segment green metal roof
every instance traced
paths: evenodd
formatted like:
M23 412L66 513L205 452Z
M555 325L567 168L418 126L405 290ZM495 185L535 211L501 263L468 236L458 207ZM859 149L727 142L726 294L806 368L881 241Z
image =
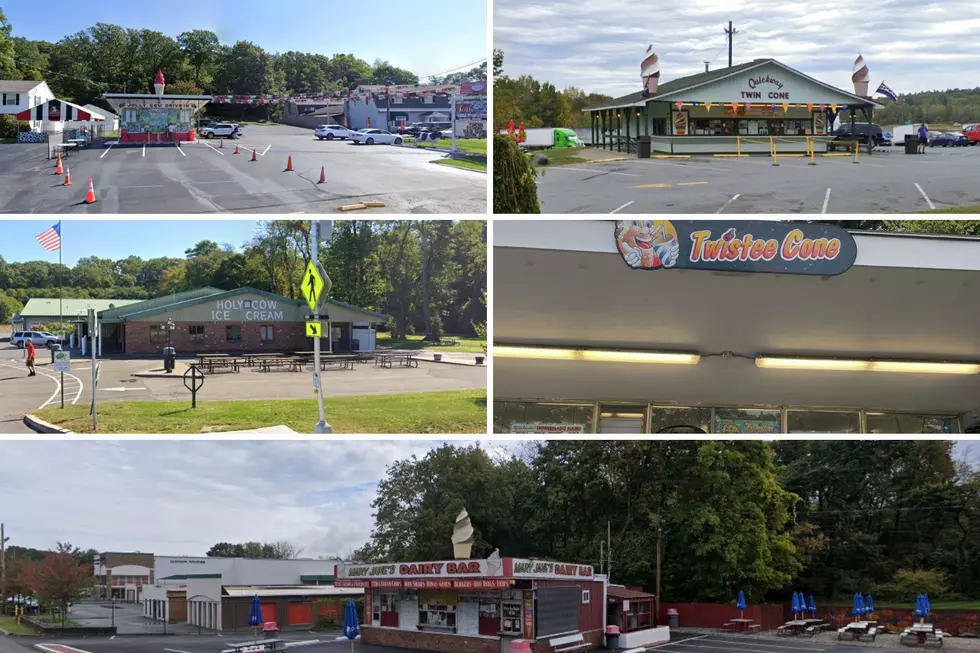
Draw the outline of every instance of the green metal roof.
M774 59L768 58L761 58L748 62L697 74L679 78L658 85L657 93L644 97L642 90L631 94L582 108L582 111L589 111L627 107L652 101L665 100L667 96L679 91L707 84L731 75L735 75L766 64L774 64L790 72L827 88L851 97L855 102L880 108L877 104L868 100L810 77Z
M126 316L160 307L169 308L179 303L194 299L201 299L224 293L225 291L212 287L205 287L197 289L169 294L132 304L105 311L99 316L103 323L116 323L125 321Z
M119 307L140 303L142 300L102 299L83 299L31 298L20 313L21 318L56 318L60 315L74 318L87 316L87 312L91 308L99 312L107 310L112 306Z

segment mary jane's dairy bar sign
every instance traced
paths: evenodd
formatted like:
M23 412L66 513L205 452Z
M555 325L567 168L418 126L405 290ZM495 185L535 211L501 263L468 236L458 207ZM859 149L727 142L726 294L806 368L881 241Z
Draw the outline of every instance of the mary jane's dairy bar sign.
M335 566L335 586L342 587L424 589L504 589L510 586L514 580L529 579L594 580L594 569L588 565L516 558L500 558L496 560L489 559L373 564L359 564L341 563Z

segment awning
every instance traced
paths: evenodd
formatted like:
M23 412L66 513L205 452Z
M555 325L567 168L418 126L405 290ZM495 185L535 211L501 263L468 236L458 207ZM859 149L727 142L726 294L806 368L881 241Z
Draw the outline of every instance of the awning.
M104 121L104 117L92 113L83 107L64 100L52 99L47 102L21 112L15 115L16 120L27 121L48 121L52 122L65 121Z

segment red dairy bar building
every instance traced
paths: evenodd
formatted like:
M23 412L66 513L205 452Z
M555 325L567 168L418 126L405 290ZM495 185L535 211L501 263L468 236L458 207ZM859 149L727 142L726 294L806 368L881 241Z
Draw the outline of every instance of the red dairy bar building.
M489 558L439 561L372 564L342 563L335 566L335 586L364 588L365 602L361 638L364 643L446 653L498 653L524 649L542 653L566 647L582 650L604 646L607 617L607 577L595 572L591 565L504 557L495 552Z

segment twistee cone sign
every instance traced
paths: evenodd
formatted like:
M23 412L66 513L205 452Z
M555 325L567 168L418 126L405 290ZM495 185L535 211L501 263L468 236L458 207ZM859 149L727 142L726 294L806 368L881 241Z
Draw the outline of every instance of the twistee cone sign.
M661 73L660 72L657 54L652 51L652 45L646 50L646 55L641 64L641 78L644 87L644 91L648 94L656 94Z
M474 541L474 530L465 507L457 517L453 532L452 539L454 550L454 557L457 559L467 559L471 557L471 552Z
M868 97L868 90L870 79L870 75L869 70L864 61L863 56L859 54L854 63L852 75L852 81L854 85L855 94L861 97Z
M155 91L158 96L162 96L164 92L165 86L165 79L162 70L158 69L154 81L154 87Z

